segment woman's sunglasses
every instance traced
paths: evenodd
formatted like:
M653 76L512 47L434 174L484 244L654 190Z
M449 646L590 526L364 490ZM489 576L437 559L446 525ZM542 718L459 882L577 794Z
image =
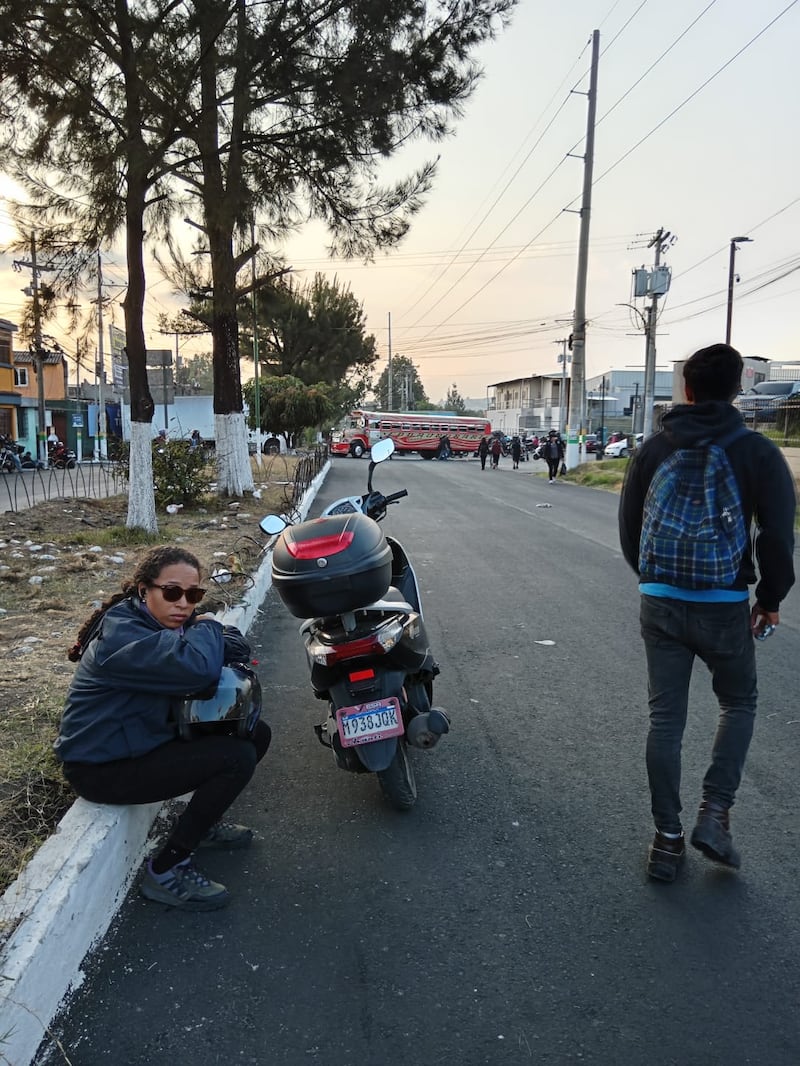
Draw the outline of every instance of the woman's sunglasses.
M160 588L164 599L168 602L173 603L178 602L184 595L189 605L195 605L202 601L207 589L197 587L185 589L178 585L152 583L151 587Z

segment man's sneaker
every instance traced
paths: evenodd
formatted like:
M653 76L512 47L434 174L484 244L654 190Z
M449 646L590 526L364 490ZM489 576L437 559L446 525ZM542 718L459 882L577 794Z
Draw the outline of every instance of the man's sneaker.
M228 904L230 896L224 885L212 881L194 865L191 857L171 868L165 875L157 875L153 873L148 862L140 888L140 893L149 900L188 911L206 911L220 909Z
M673 882L685 857L685 841L683 833L677 838L670 838L663 836L657 829L654 838L648 852L647 873L650 878L665 882Z
M198 847L206 849L240 849L249 847L253 839L253 832L251 828L233 823L220 822L215 824L199 842Z
M741 864L740 855L734 846L729 825L729 810L719 802L707 799L702 801L698 815L697 823L691 835L691 844L711 860L738 869Z

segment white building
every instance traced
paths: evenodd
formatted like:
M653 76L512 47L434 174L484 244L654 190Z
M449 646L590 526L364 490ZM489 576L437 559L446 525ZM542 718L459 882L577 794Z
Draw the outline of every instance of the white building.
M569 401L569 378L556 374L535 375L492 384L487 387L487 416L494 429L509 433L525 430L538 433L551 428L563 429L566 421Z

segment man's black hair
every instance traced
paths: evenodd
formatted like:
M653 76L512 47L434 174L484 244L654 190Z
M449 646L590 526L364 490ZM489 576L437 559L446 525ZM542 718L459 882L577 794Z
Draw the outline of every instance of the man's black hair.
M685 383L691 389L695 402L714 401L730 402L740 392L743 367L743 361L739 352L728 344L719 343L698 350L684 363L683 374Z

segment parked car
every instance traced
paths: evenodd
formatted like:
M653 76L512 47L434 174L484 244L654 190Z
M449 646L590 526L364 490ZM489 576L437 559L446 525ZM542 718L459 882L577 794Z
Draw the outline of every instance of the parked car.
M763 381L738 396L734 401L734 406L741 412L745 422L775 422L778 412L788 404L793 405L800 401L800 381Z
M621 439L607 444L604 450L604 458L623 458L627 457L632 449L637 447L643 442L643 433L637 433L633 438L632 448L630 438L624 437Z
M597 451L599 447L599 440L596 434L591 433L584 436L584 448L586 453L593 453Z

